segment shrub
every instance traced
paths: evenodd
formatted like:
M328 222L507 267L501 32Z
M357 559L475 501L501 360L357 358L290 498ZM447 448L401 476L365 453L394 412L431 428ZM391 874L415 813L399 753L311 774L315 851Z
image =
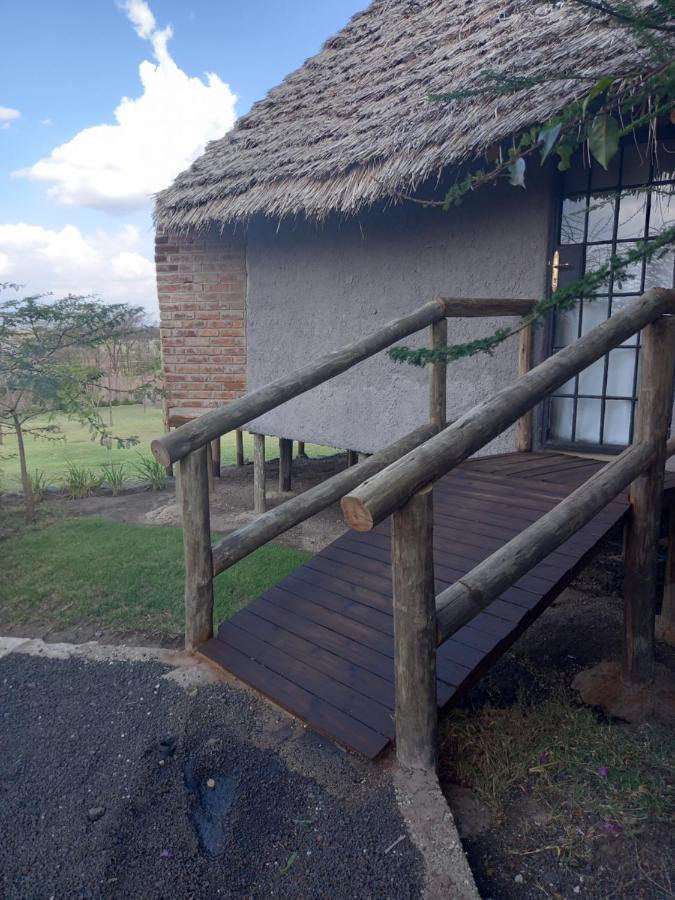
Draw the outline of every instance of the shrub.
M145 483L148 489L158 491L165 488L167 481L166 469L154 458L145 456L137 454L139 461L135 467L136 472L141 481Z
M73 463L67 463L67 470L64 480L64 485L68 492L70 498L75 499L91 496L101 485L103 481L103 477L87 467L78 466Z
M113 496L117 496L122 488L125 480L125 463L110 462L101 466L101 469L104 481L110 486Z
M38 499L45 493L47 486L47 481L45 471L36 469L33 473L29 473L29 479L34 497Z

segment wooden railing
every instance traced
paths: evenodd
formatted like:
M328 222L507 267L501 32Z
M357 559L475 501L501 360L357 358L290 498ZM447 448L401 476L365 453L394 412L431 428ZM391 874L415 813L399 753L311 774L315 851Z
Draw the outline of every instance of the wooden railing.
M381 451L279 506L212 546L209 519L209 446L211 442L307 391L333 378L406 337L429 327L431 346L443 346L447 340L447 317L521 316L532 308L534 301L521 299L451 299L438 297L409 314L386 324L371 334L304 366L221 408L210 410L152 442L152 454L166 467L178 462L177 483L182 509L185 561L185 648L192 652L213 635L213 577L273 538L325 508L426 441L446 425L446 364L438 361L429 366L428 423ZM264 508L264 447L262 435L254 435L254 507L258 512ZM529 358L530 331L521 331L519 365ZM526 450L528 425L525 420L518 444ZM282 454L282 469L291 461L287 445Z
M436 765L436 648L590 520L630 484L631 512L625 534L625 583L624 676L636 682L650 678L654 664L654 636L656 559L666 457L675 451L675 443L667 441L672 408L675 349L675 290L651 289L583 337L551 357L362 484L341 500L345 521L352 528L365 532L393 514L392 538L397 752L400 763L420 769ZM567 381L640 330L641 336L639 389L634 442L561 503L439 595L434 593L432 484L486 444Z

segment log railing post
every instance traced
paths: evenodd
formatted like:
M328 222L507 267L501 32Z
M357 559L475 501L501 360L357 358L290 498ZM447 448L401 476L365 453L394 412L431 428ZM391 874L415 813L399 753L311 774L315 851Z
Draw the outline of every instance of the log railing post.
M211 450L212 468L214 477L221 478L221 438L216 438L211 443Z
M265 435L256 433L253 435L254 447L254 476L253 480L254 484L254 512L258 514L266 512L266 484L265 461Z
M402 766L418 769L435 769L437 756L436 743L437 716L436 679L436 633L433 558L433 512L432 489L429 485L413 496L392 516L392 562L395 664L395 715L397 759Z
M440 429L445 426L447 414L446 404L447 382L447 360L436 360L429 367L429 423L435 425ZM434 323L430 327L431 349L447 346L447 319L443 318Z
M180 461L180 497L181 501L185 559L185 646L187 651L192 652L213 636L213 582L209 506L209 493L208 480L210 465L208 445L190 453Z
M236 463L237 467L242 467L245 461L244 456L243 433L240 429L235 429Z
M625 531L624 628L623 677L632 682L644 682L653 675L655 665L654 648L657 555L662 503L667 442L673 397L673 376L675 365L675 318L662 317L643 329L641 338L639 391L635 420L635 441L653 442L657 449L656 461L630 486L631 514Z
M660 615L657 619L657 633L661 639L675 645L675 506L671 506L669 510L667 545L667 556L664 577L664 584L661 611Z
M518 376L524 375L532 368L533 358L533 326L529 323L519 332L518 367ZM533 410L529 410L517 421L516 442L517 452L531 452L533 442Z
M278 473L279 479L279 491L282 493L287 493L291 491L291 478L293 441L289 439L279 438L279 469Z
M298 458L306 459L307 457L305 446L305 441L297 441L297 448Z

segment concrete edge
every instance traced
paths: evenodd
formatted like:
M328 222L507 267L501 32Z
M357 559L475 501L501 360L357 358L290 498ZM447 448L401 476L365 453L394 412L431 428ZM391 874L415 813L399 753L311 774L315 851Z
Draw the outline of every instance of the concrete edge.
M216 674L196 656L180 651L157 647L142 647L119 645L107 645L92 641L80 644L64 643L48 643L41 639L9 637L0 636L0 658L15 653L50 659L58 659L62 660L78 658L101 662L158 662L171 667L171 671L162 676L186 689L206 685L220 680Z
M425 868L424 900L481 900L470 868L466 859L452 813L442 792L437 777L433 772L413 771L397 767L394 772L394 785L398 805L407 826L411 839L423 856Z

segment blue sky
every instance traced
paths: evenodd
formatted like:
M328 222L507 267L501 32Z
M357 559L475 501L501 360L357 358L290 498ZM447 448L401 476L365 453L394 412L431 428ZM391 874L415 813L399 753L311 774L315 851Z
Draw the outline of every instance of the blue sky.
M152 274L152 233L149 194L165 185L201 151L205 141L221 135L252 103L320 48L322 43L368 3L364 0L211 0L28 0L3 6L3 52L0 58L0 280L24 283L26 291L97 292L103 299L143 304L152 316L157 315Z

